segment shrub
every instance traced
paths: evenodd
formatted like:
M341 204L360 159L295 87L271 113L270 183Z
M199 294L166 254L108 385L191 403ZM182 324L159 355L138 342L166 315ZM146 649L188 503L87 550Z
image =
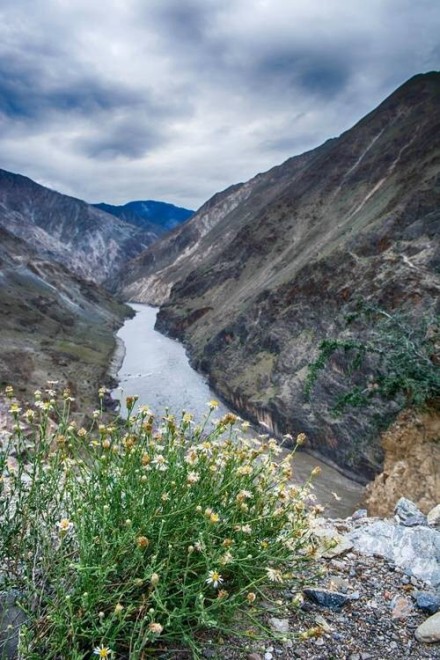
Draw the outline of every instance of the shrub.
M136 397L127 397L128 419L108 421L100 409L87 428L79 428L70 415L71 396L67 390L59 400L52 389L36 395L35 403L23 411L8 388L14 429L1 455L0 544L1 568L11 586L22 592L21 605L30 617L21 637L22 658L90 658L93 651L99 656L142 658L160 643L172 648L186 643L197 656L197 633L207 629L229 631L238 612L250 615L255 633L255 609L276 587L285 588L285 582L297 579L309 558L310 544L304 498L309 488L291 486L291 457L275 462L279 448L273 439L262 443L240 437L233 429L240 423L232 413L215 422L210 421L217 403L210 402L210 411L202 426L195 426L190 414L184 412L179 420L167 414L158 421L146 406L133 413Z
M349 325L356 322L357 326L348 338L328 338L321 342L317 359L309 367L306 383L306 394L309 396L322 370L326 368L334 355L341 353L346 357L345 381L346 391L335 401L334 412L339 413L349 406L363 406L371 404L379 397L385 400L392 400L401 407L413 405L419 407L440 397L440 318L433 315L427 314L419 318L406 315L402 313L389 314L385 310L363 305L358 313L351 315L347 320Z

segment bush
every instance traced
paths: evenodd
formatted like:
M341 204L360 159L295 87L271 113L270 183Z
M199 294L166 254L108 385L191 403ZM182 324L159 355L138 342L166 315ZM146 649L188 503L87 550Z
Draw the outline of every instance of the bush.
M325 339L319 346L318 358L310 364L306 384L306 394L309 396L322 370L326 368L333 356L339 353L344 355L347 366L345 370L346 392L336 400L334 411L339 414L348 406L362 406L373 404L377 397L397 403L399 407L412 406L420 407L440 397L440 318L433 315L427 314L419 318L400 313L390 314L384 310L369 306L362 305L359 312L347 318L348 326L357 323L350 337Z
M257 633L255 609L275 588L298 578L311 553L304 498L309 488L291 486L291 456L277 463L274 459L279 450L275 441L260 442L241 438L233 430L239 421L232 413L215 422L210 422L217 402L212 402L203 426L195 426L189 413L183 413L179 421L169 414L157 421L146 407L133 414L136 397L127 397L128 419L108 422L100 409L87 428L78 428L70 414L71 397L67 390L59 400L52 389L36 395L35 404L23 411L8 387L14 429L0 457L1 482L0 517L0 563L9 585L22 593L21 605L29 615L28 627L21 632L22 658L89 658L93 656L142 658L161 643L171 648L185 644L197 655L197 635L205 629L230 630L238 612L250 615L253 634Z

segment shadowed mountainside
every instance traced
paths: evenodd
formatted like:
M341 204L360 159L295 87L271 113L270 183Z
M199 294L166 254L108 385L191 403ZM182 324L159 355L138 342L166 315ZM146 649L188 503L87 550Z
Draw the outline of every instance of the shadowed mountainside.
M311 403L304 399L304 383L308 363L314 359L319 341L328 336L348 337L345 320L361 300L374 303L389 311L407 310L414 315L439 308L440 272L440 72L414 76L349 131L304 154L215 196L189 221L132 261L124 274L123 292L127 299L162 305L157 328L186 342L194 366L209 375L210 382L226 401L267 425L274 434L307 432L313 448L342 466L370 478L380 467L382 455L377 439L379 430L398 410L378 403L374 411L356 411L336 420L328 410L341 388L341 358L333 360L317 385Z

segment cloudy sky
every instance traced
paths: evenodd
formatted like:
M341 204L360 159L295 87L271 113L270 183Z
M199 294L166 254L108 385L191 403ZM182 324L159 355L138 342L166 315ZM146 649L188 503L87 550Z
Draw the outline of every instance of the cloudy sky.
M103 201L117 204L136 199L158 199L195 209L220 189L249 178L346 130L413 74L440 68L440 0L2 0L0 6L0 168L24 174L51 188L94 202Z

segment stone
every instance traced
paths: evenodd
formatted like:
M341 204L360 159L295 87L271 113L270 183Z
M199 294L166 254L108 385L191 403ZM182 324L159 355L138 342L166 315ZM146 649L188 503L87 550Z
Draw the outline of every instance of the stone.
M260 654L256 653L252 653L247 656L247 660L263 660L262 656Z
M266 652L264 655L264 660L272 660L273 658L273 654L270 652Z
M338 591L342 593L347 593L350 587L348 581L338 576L332 576L330 579L329 584L329 588L334 591Z
M356 521L367 517L368 513L366 509L358 509L353 513L351 517L353 521Z
M339 609L351 600L348 595L338 592L332 591L325 589L305 588L303 592L306 598L322 607L323 607L335 610Z
M399 522L404 525L409 526L426 525L426 518L414 503L410 500L402 496L398 501L395 507L394 512Z
M314 620L316 624L322 628L327 633L332 631L332 628L324 617L320 615L316 615Z
M348 536L358 551L367 555L377 555L392 561L399 568L409 575L414 576L434 588L440 586L440 530L427 526L407 527L388 521L379 520L379 521L368 522L362 526L351 531Z
M414 613L413 605L410 599L403 596L397 596L393 598L390 604L391 611L391 615L393 619L402 619L406 618Z
M18 647L20 627L26 622L27 618L24 612L17 604L20 593L14 589L6 592L0 593L0 657L6 660L13 659L18 657Z
M287 619L280 619L275 617L271 617L269 621L271 627L274 632L282 634L290 632L289 631L289 620Z
M440 527L440 504L438 504L438 505L431 509L428 514L427 517L427 522L429 526L438 527Z
M418 592L415 597L417 607L423 611L429 614L434 614L440 610L440 594L423 591L424 592Z
M415 636L419 642L430 643L440 642L440 611L429 618L416 629Z

